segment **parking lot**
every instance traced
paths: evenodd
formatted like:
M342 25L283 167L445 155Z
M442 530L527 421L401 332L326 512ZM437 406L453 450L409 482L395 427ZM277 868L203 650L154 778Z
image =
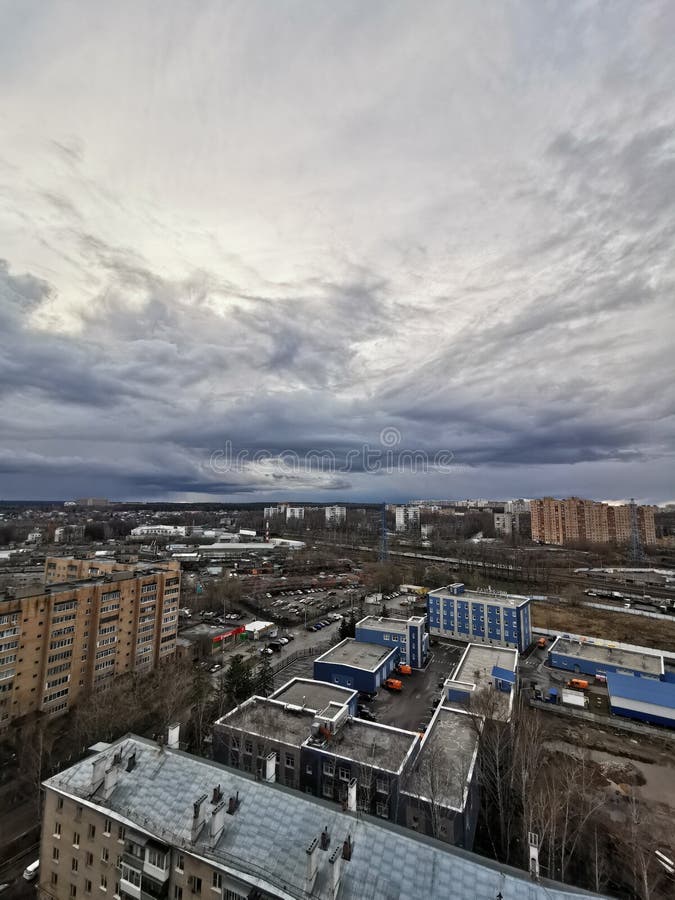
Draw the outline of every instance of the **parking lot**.
M439 682L447 677L456 666L466 645L438 642L432 649L432 658L426 669L420 671L416 670L409 676L402 676L403 690L399 693L381 688L376 699L366 705L380 723L411 730L418 730L420 724L429 720L431 716L430 704L433 697L440 695Z

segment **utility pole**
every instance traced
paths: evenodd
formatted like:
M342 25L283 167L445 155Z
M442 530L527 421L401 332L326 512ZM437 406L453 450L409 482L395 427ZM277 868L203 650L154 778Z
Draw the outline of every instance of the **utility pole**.
M381 508L381 523L380 527L381 531L381 539L379 557L380 561L386 561L388 558L388 542L386 516L386 505L383 501Z

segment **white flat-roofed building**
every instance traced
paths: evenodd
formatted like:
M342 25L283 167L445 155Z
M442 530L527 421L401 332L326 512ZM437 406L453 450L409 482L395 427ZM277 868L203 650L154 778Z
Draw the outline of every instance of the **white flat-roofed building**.
M325 516L326 524L334 526L344 523L346 520L346 506L330 506L325 508Z
M305 508L301 506L287 506L286 509L286 521L295 520L304 520Z
M420 510L418 506L410 505L404 505L395 507L395 527L397 532L403 532L415 529L419 527L420 519Z

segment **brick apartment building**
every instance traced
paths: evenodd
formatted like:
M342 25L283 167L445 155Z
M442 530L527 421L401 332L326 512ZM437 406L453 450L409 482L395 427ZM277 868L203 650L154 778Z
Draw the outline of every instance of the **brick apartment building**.
M548 544L565 544L578 542L601 543L628 543L631 538L631 507L627 505L614 506L596 501L578 498L557 499L549 497L530 501L532 540ZM641 542L645 545L656 544L656 538L653 507L637 506L638 529Z
M112 678L133 670L150 670L175 653L180 587L180 563L126 565L97 559L47 558L45 564L45 583L16 590L13 596L0 595L0 731L19 718L38 711L51 715L66 711L77 699L107 685Z

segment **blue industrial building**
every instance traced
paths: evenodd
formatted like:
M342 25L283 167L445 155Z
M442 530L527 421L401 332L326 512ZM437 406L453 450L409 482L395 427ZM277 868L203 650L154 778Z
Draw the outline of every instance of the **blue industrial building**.
M560 636L550 645L548 653L548 663L551 667L577 674L606 677L612 672L639 678L660 679L664 676L664 658L660 652L648 649L640 650L615 643L592 638L573 638Z
M631 675L607 673L607 684L611 709L612 713L652 724L674 728L675 724L675 683L635 677Z
M433 636L506 647L524 651L531 642L530 597L486 592L467 591L461 582L429 592L427 604L429 632Z
M429 637L425 630L426 616L414 616L407 619L386 617L368 616L356 623L355 635L356 641L382 645L399 650L399 662L407 664L414 668L423 668L427 663Z
M334 647L328 650L314 661L313 679L368 693L374 693L393 672L400 660L400 647L389 647L346 638Z

